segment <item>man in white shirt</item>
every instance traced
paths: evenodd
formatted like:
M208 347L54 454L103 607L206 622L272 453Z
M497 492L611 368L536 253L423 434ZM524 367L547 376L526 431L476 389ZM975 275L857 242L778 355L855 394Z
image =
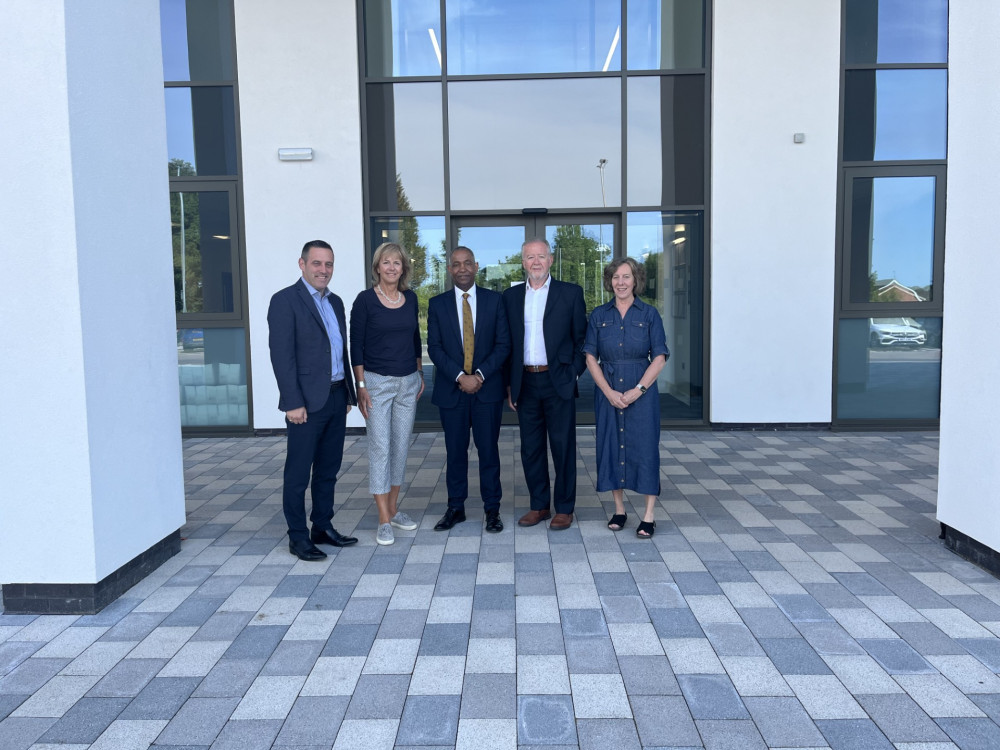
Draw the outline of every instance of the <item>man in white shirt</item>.
M527 283L511 287L503 295L511 333L512 349L508 367L508 404L518 413L522 463L530 497L530 511L518 520L520 526L533 526L551 517L549 529L564 530L572 525L576 494L575 399L578 395L577 379L586 366L583 350L587 319L581 286L552 279L549 271L554 260L547 240L535 238L522 244L522 263ZM550 490L546 444L551 448L555 474L554 486Z

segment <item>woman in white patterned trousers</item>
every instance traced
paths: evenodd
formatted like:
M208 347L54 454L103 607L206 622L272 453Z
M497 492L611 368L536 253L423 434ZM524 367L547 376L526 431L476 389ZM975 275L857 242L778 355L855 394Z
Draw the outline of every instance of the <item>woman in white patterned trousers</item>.
M376 539L379 544L388 545L394 542L393 527L408 530L416 529L418 524L398 508L398 499L405 472L407 453L411 438L417 402L423 391L421 344L417 316L417 297L406 285L410 272L410 263L403 249L395 243L385 243L375 250L372 268L372 287L358 295L352 308L350 327L351 356L358 392L358 405L367 422L370 491L378 508L379 522Z

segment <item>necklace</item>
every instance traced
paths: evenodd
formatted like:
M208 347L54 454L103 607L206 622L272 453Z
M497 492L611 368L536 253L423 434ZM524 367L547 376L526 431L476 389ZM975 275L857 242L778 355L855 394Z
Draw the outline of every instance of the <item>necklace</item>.
M401 294L397 289L397 293L395 299L391 299L382 289L380 283L376 287L376 291L390 304L395 305L400 303L401 299Z

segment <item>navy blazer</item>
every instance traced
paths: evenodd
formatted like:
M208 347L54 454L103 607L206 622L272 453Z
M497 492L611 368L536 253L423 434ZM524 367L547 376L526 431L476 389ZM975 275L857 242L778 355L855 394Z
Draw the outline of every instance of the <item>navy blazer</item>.
M279 390L279 410L286 412L305 406L307 412L319 411L325 404L330 393L331 373L331 343L325 326L308 287L302 279L272 295L268 312L270 358ZM338 322L343 343L343 362L348 404L357 404L354 381L349 358L345 308L340 297L330 292L325 299L332 305Z
M578 285L552 279L547 297L543 320L543 334L549 373L554 388L563 399L570 399L578 396L577 379L587 366L583 351L586 329L586 314L582 288ZM526 282L512 287L502 293L511 332L512 348L508 366L508 380L511 392L511 400L516 404L520 393L524 362L524 314Z
M461 392L455 379L463 371L464 347L454 289L430 298L428 313L428 353L435 366L435 373L432 403L440 407L452 408L458 405ZM474 341L473 372L480 370L484 378L483 387L474 395L482 402L501 402L505 396L503 366L510 352L511 342L507 319L500 293L476 286L476 321Z

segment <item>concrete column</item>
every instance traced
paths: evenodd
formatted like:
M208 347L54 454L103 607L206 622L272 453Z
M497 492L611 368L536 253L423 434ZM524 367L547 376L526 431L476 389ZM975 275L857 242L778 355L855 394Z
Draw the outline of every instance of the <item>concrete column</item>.
M284 428L283 413L277 410L278 391L269 359L266 314L271 294L299 279L298 255L304 242L322 238L333 246L336 261L330 289L344 299L348 315L356 295L367 287L361 176L361 136L356 3L321 0L285 0L277 13L274 0L240 0L235 6L240 95L240 114L250 336L251 340L254 425L257 429ZM287 147L312 147L313 161L280 162L277 149ZM364 426L365 422L356 408L348 416L348 426Z
M948 545L995 572L1000 572L1000 445L1000 348L988 335L995 321L1000 277L1000 254L997 250L997 201L1000 196L1000 144L995 135L1000 129L1000 58L995 41L1000 37L1000 5L969 0L952 0L949 6L949 97L946 248L945 254L938 519L949 527L946 538Z
M4 261L0 282L0 391L3 395L0 462L0 581L6 612L89 612L100 608L180 548L179 530L185 519L179 419L166 142L157 0L93 4L66 0L8 0L0 6L0 129L4 143L0 163L5 186L0 204L0 249Z
M758 0L715 0L713 13L711 222L709 240L711 249L710 420L717 423L829 423L831 410L840 45L840 0ZM794 133L805 133L805 143L793 143Z

